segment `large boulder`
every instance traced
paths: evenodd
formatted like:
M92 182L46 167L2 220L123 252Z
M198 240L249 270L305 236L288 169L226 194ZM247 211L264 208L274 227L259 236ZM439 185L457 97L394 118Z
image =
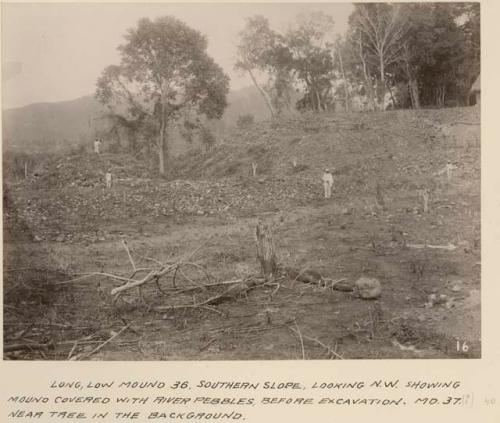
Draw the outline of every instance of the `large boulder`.
M363 299L375 299L379 298L382 292L381 284L378 279L374 278L362 277L355 281L354 293L358 296Z

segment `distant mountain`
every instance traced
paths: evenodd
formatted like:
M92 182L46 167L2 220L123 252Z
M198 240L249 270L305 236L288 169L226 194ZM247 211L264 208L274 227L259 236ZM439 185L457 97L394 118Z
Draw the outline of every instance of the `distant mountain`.
M74 100L54 103L38 103L14 109L3 110L3 146L4 150L29 151L52 151L63 150L83 144L89 145L102 127L102 123L99 118L103 111L103 107L97 102L93 96L89 95ZM236 91L231 91L228 96L228 107L224 115L220 127L226 127L233 126L240 115L253 114L256 121L267 119L270 115L262 98L255 87L247 87Z
M87 140L92 140L94 119L101 113L102 108L92 96L86 96L74 100L54 103L38 103L14 109L3 110L3 138L4 148L8 149L37 151L42 150L56 150L74 146Z

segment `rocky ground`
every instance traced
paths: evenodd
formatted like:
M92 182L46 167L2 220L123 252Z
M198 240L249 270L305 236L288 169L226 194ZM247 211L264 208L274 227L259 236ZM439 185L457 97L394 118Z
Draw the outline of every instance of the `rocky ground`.
M311 339L307 345L307 358L470 357L480 357L480 141L479 110L475 108L355 114L306 115L260 124L232 133L209 153L185 156L174 161L168 179L157 178L151 168L129 156L108 154L59 157L39 164L28 181L4 181L4 290L5 294L4 343L32 342L44 346L6 352L6 358L39 358L62 359L98 345L134 318L131 328L91 358L110 359L203 359L300 358L296 333L289 329L297 324L305 336L335 348L335 355ZM81 284L53 285L82 273L97 271L130 276L130 263L121 241L127 240L136 260L146 266L144 257L165 261L196 251L195 261L220 282L258 271L252 230L258 218L274 227L281 264L316 270L329 279L354 281L363 275L379 279L383 293L377 301L366 301L348 293L290 280L277 287L267 286L209 310L201 309L159 313L151 309L171 302L152 287L145 288L141 298L136 291L126 294L119 304L109 303L109 291L118 284L102 277ZM334 197L329 201L322 200L321 173L325 167L334 168ZM110 170L116 178L112 190L105 189L103 175ZM422 190L429 192L429 211L424 214ZM468 351L456 351L456 340L470 344ZM443 168L450 161L454 167L449 178ZM184 282L202 277L194 271ZM257 175L252 177L252 162L257 165ZM70 352L78 339L82 344Z

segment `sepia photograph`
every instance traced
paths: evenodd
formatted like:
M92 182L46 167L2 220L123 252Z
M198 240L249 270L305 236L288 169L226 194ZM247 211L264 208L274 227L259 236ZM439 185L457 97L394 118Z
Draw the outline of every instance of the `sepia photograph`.
M480 2L355 3L2 3L3 360L62 361L481 359L481 49Z

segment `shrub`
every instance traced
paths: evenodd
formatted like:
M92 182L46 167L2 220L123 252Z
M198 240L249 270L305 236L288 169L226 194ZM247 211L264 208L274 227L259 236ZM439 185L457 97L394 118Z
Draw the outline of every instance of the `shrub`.
M240 115L237 120L236 124L238 128L244 128L249 126L253 124L254 122L254 116L251 114L246 114L244 115Z

